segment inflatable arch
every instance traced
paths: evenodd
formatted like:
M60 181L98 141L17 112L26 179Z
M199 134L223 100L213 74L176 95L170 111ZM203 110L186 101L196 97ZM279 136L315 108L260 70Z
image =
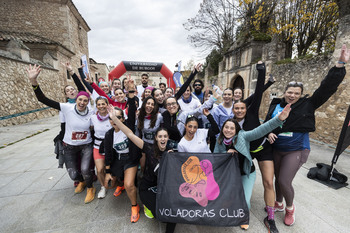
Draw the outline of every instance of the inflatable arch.
M155 72L160 72L167 80L167 86L172 88L175 89L175 84L172 78L173 77L173 73L162 63L150 62L146 62L126 61L122 61L108 74L108 78L109 80L113 80L115 78L119 78L127 71L134 71Z

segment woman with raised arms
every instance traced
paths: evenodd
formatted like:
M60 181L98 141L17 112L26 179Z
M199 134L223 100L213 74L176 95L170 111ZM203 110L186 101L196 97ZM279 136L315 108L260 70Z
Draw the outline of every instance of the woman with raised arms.
M83 91L79 92L77 95L75 104L57 102L46 97L41 90L37 81L37 78L41 71L40 66L34 65L32 68L31 64L27 69L29 81L31 82L33 89L38 100L46 105L58 110L63 113L66 121L64 138L63 139L63 146L66 168L71 179L75 181L79 181L79 183L75 190L75 193L82 193L87 185L87 194L85 199L85 203L89 203L94 200L95 193L95 189L93 186L93 177L90 168L90 164L92 160L92 140L90 130L91 123L90 118L93 113L88 107L90 97L88 93ZM82 169L80 173L79 167Z

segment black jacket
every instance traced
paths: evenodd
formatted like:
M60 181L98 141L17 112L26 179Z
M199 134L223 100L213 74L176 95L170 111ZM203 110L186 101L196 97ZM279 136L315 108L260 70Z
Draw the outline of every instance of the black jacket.
M301 98L295 103L291 107L291 111L289 116L283 124L283 128L278 128L273 131L273 133L278 134L284 132L302 132L302 133L315 131L315 110L325 103L336 91L338 87L343 80L345 76L346 72L345 68L340 68L334 67L330 69L330 70L324 80L322 81L320 86L315 91L311 97L305 96ZM265 122L272 118L270 117L278 104L280 104L284 108L287 104L284 98L274 98L271 103L266 117Z

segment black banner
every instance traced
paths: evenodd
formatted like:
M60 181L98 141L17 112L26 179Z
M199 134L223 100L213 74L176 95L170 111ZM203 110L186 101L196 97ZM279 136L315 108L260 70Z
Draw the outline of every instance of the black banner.
M128 61L123 61L124 66L127 71L137 71L154 72L160 72L160 71L162 67L163 63L151 62L146 62Z
M186 223L191 224L218 226L237 226L249 223L249 211L245 199L237 157L230 154L189 153L188 153L168 153L163 156L160 164L160 168L158 176L158 185L156 213L157 219L164 222Z
M349 106L346 117L344 121L340 136L338 141L334 156L332 160L332 163L335 165L340 155L350 144L350 106Z

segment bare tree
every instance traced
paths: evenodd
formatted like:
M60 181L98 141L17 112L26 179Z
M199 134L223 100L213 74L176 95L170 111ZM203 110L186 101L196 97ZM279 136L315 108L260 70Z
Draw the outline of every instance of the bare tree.
M234 8L233 1L227 0L203 0L200 6L200 9L195 17L191 18L185 23L183 24L184 28L192 33L188 38L192 44L196 47L211 51L214 47L222 53L226 52L233 44L235 39L234 37L235 33L235 17L234 19L235 12Z

